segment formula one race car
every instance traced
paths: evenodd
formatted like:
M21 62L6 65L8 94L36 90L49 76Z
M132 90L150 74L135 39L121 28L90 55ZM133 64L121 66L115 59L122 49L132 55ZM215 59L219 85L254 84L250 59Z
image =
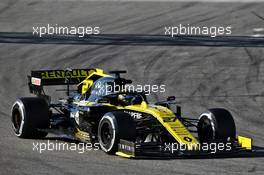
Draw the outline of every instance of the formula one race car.
M49 133L67 136L83 142L98 143L103 151L109 154L114 154L125 157L158 156L210 155L221 154L252 150L252 139L236 135L236 129L232 114L225 109L221 108L210 109L206 112L202 113L198 119L184 118L181 113L181 107L176 104L174 96L169 96L166 101L157 102L153 104L148 103L145 93L120 88L132 83L132 81L121 77L120 73L126 73L126 71L112 71L111 74L106 74L102 69L69 69L65 70L50 70L32 71L30 76L28 76L29 91L38 97L33 97L19 98L14 104L12 108L12 118L13 128L16 135L21 138L43 138ZM44 86L53 86L56 85L66 85L67 98L60 100L56 103L52 103L50 97L44 93ZM174 104L176 107L176 111L171 110Z

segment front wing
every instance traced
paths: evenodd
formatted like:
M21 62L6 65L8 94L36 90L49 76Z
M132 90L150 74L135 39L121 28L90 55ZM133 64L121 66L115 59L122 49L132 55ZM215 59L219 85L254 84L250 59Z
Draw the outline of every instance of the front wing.
M240 153L251 153L255 151L252 146L252 139L250 138L245 137L241 136L238 136L236 140L231 142L226 143L231 145L231 149L225 150L211 150L213 149L203 150L199 149L190 151L191 150L188 150L176 149L171 146L174 144L170 143L162 144L153 142L141 143L137 143L125 140L120 140L120 142L118 146L118 152L116 152L116 155L127 158L148 158L146 157L152 158L156 157L157 158L193 158L206 157L210 158L215 157L236 157L243 154Z

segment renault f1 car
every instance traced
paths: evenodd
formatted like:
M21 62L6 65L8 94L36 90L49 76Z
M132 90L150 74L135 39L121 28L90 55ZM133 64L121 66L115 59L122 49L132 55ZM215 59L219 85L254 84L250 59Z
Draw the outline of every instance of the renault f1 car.
M153 155L158 156L206 155L232 153L239 151L252 151L252 139L247 137L237 136L234 120L230 112L222 108L213 108L203 113L196 119L187 118L182 115L180 106L175 101L175 96L170 96L164 101L157 102L153 104L149 103L144 92L131 91L123 90L115 91L116 86L124 86L133 82L120 76L127 71L112 71L111 74L106 74L102 69L68 69L66 70L48 70L32 71L30 76L28 76L28 84L30 92L36 95L36 97L31 97L19 98L14 104L12 108L12 122L15 135L21 138L43 138L49 133L61 135L66 135L79 141L93 143L98 143L103 151L109 154L114 154L128 158ZM45 94L44 87L64 85L67 97L56 102L52 102L51 97ZM210 150L213 143L215 149L215 145L221 145L214 151ZM172 109L175 105L175 111Z

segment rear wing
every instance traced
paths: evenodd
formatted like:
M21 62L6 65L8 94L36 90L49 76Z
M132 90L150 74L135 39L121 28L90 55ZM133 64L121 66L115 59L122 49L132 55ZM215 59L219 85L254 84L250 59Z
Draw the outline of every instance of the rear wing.
M76 69L56 70L43 70L31 71L31 75L28 76L28 84L30 93L32 93L39 96L45 95L44 91L43 90L43 86L60 85L71 85L78 84L81 82L92 73L98 71L98 69L92 69L94 68L90 69Z

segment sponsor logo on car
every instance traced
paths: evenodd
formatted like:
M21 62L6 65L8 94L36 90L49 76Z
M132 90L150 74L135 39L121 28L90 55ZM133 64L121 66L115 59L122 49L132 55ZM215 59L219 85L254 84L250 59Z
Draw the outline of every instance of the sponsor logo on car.
M141 119L142 117L142 113L135 112L129 111L123 111L129 114L135 119Z
M40 86L41 84L41 79L33 77L31 79L31 83L34 85Z

